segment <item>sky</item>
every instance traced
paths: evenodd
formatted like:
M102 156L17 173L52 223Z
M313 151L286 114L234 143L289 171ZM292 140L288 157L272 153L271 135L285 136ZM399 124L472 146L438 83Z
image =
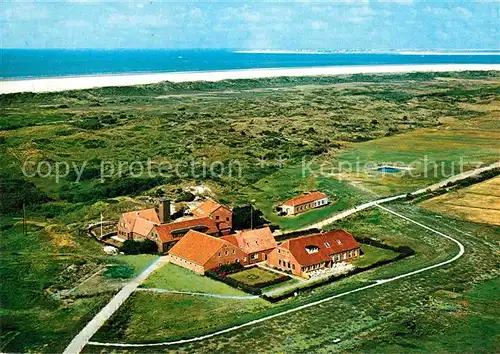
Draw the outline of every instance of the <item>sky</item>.
M177 49L200 48L311 50L450 50L471 49L500 50L500 1L449 0L433 1L407 0L343 0L331 1L323 0L281 1L207 0L195 2L179 1L150 1L45 0L1 0L0 15L1 48L158 48Z

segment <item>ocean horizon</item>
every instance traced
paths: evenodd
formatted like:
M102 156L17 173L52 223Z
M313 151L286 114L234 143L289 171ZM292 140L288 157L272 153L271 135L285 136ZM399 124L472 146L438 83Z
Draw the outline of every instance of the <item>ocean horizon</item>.
M1 49L0 64L0 78L8 80L19 79L61 77L103 75L191 72L214 71L244 69L292 68L334 66L414 65L431 64L500 64L500 52L491 51L429 52L408 51L400 52L338 52L316 51L273 51L219 50L191 49L185 50L141 49Z

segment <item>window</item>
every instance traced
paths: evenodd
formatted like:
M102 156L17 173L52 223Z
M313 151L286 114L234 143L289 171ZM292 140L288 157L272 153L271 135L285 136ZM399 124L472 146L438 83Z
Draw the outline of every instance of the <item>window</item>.
M309 245L304 247L308 254L318 253L317 252L319 251L319 247L318 247L314 245Z
M291 265L289 261L287 264L287 268L291 268Z
M225 254L226 255L228 255L228 251L226 249Z
M232 253L235 254L235 249L233 249Z
M258 259L258 254L256 253L251 255L251 259Z
M235 263L239 263L239 259L237 257L235 260Z
M280 253L280 249L277 249L277 253L279 254Z
M221 257L221 252L220 253L219 251L218 256Z
M295 270L295 264L292 264L292 269Z
M229 221L229 218L227 216L226 221Z
M352 256L352 251L349 251L348 254L349 258L353 257Z
M343 243L339 240L336 240L336 242L339 246L340 245Z
M278 262L280 266L282 263L281 258Z
M219 220L219 216L214 217L217 219L215 220Z
M330 248L331 247L329 243L330 242L325 242L324 245L328 248Z

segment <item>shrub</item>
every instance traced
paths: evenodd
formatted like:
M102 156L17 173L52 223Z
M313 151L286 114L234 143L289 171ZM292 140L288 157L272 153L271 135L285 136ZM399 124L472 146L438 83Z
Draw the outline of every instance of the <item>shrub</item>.
M100 120L101 123L105 124L112 125L117 123L117 118L110 115L109 115L102 117Z
M105 278L111 278L115 279L119 278L124 279L131 278L134 274L134 268L127 264L119 264L121 265L112 266L108 267L103 274Z
M5 214L22 210L23 203L27 206L43 203L49 201L49 197L38 189L34 183L26 181L23 177L8 176L0 171L0 214L5 213Z
M158 252L158 247L156 243L148 239L142 241L134 240L125 240L125 241L120 249L120 251L126 254L153 254Z
M177 197L175 201L176 202L190 202L194 200L195 199L195 195L192 193L188 191L181 191Z
M102 140L92 139L88 139L90 140L86 140L83 142L83 146L88 149L102 148L106 147L106 142Z
M251 227L258 228L269 224L270 222L264 218L263 213L259 210L254 208L252 213L252 205L248 205L244 206L238 206L233 209L233 229L238 230L247 229ZM253 223L252 220L252 215L253 217Z
M76 126L82 129L89 130L97 130L102 128L103 126L100 121L96 118L90 118L82 120L81 120L74 123L75 125Z
M74 134L75 131L70 129L69 130L67 129L65 129L63 130L54 131L56 132L54 134L57 136L68 136Z

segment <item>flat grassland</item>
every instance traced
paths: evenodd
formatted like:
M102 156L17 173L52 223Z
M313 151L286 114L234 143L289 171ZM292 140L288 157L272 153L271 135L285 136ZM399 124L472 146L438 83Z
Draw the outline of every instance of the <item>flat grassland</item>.
M156 271L143 283L143 287L148 288L157 288L169 290L191 292L209 293L214 294L244 296L247 294L221 282L215 281L207 277L199 275L186 269L173 264L166 264Z
M361 244L360 247L364 254L358 259L352 262L353 266L364 268L369 266L377 262L394 258L400 255L396 252L391 250L373 246L365 244Z
M266 270L256 267L244 270L240 272L234 273L229 275L229 277L239 281L245 284L252 286L256 284L272 281L280 278L280 275L271 271Z
M487 181L432 198L421 203L421 206L430 210L440 213L475 222L500 225L500 175Z

